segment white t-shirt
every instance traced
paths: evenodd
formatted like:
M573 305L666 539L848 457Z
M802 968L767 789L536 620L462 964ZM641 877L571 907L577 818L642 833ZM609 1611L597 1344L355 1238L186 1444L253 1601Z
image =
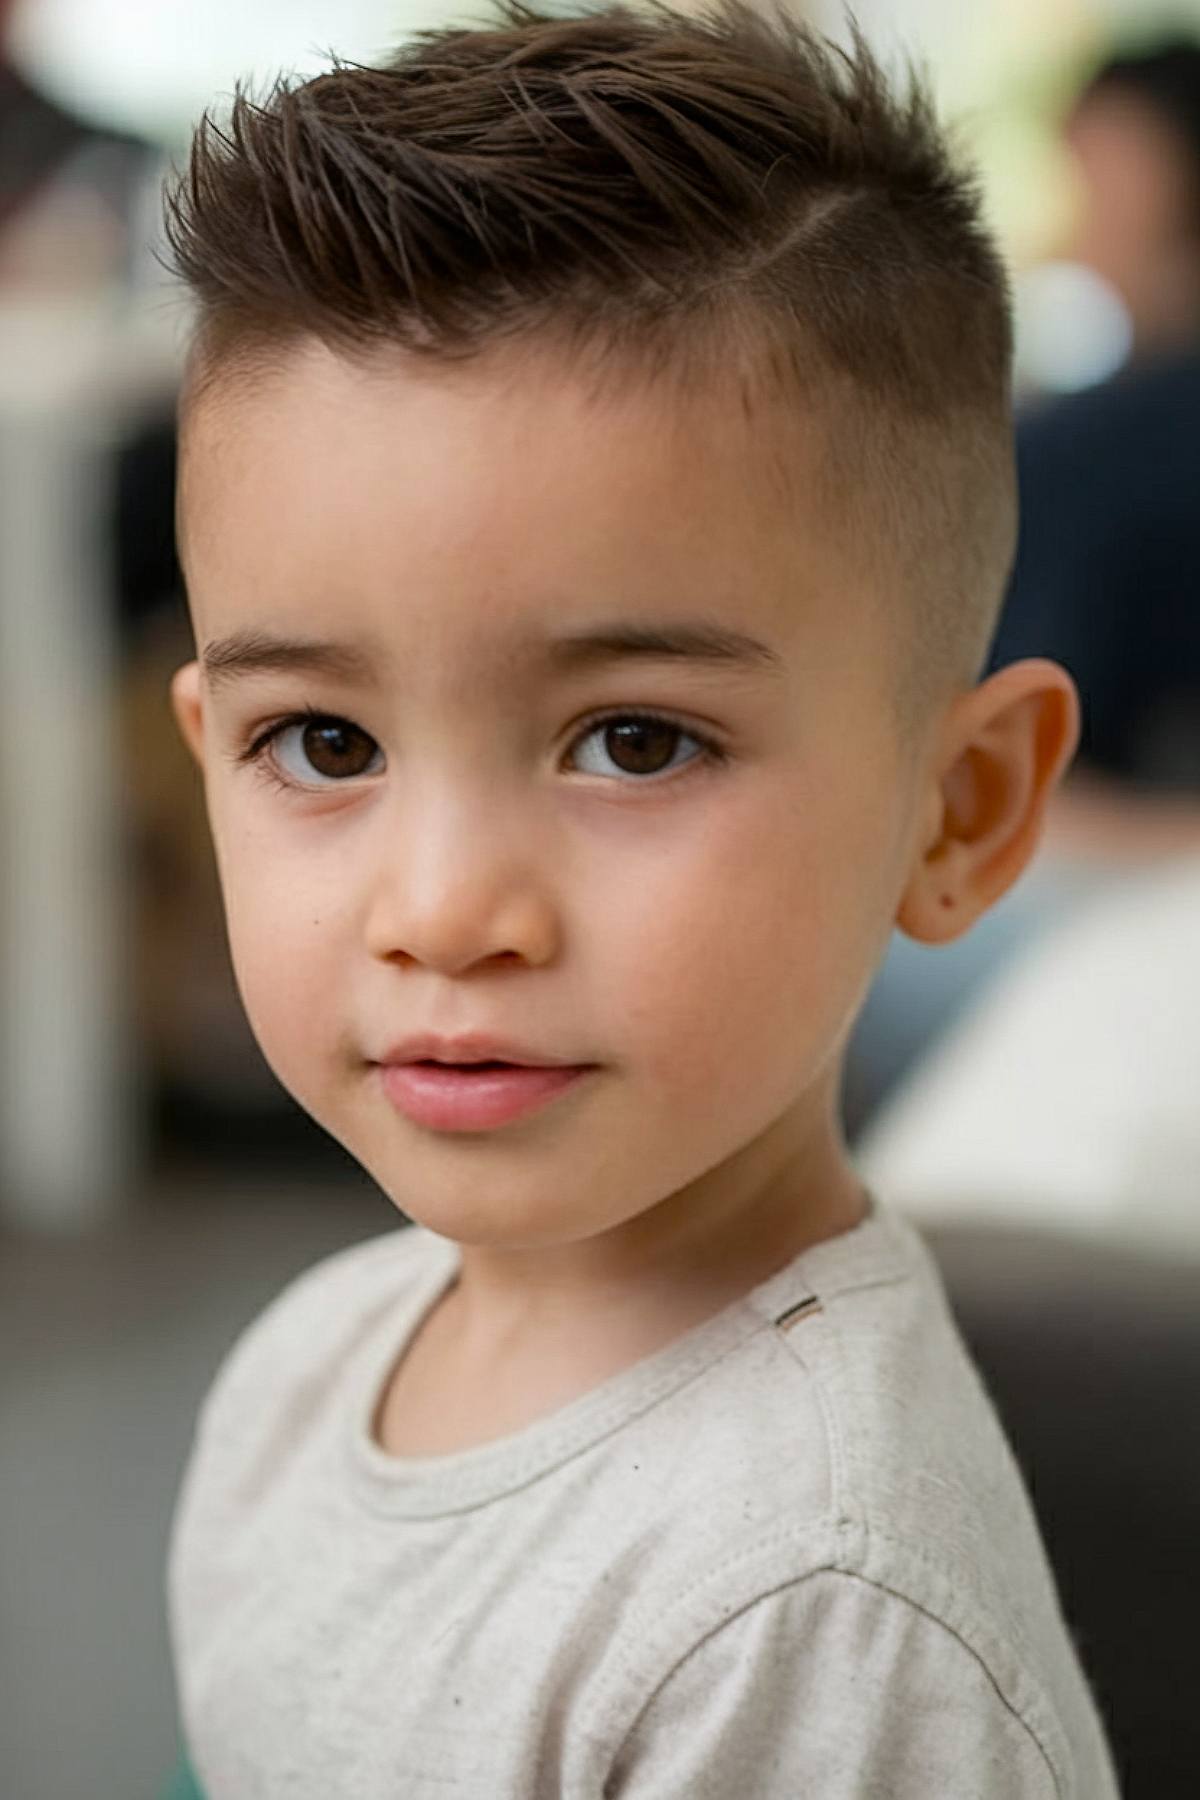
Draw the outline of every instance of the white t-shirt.
M1058 1608L1053 1582L1015 1462L951 1320L932 1259L909 1224L876 1204L857 1228L809 1250L716 1316L552 1414L501 1440L435 1459L393 1459L369 1435L376 1404L415 1325L455 1275L457 1247L423 1229L403 1227L329 1257L291 1284L234 1345L203 1406L174 1524L169 1571L170 1622L184 1735L207 1800L805 1800L1114 1800L1117 1790L1103 1733Z

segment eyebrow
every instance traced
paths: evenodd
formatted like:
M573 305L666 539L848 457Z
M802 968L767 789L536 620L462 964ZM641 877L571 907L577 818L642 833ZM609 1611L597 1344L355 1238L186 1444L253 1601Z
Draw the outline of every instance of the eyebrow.
M242 630L207 644L202 651L201 663L211 685L217 687L239 677L264 672L299 672L320 674L365 685L374 679L376 660L363 648L351 644L282 636L261 630Z
M782 655L765 643L741 631L705 622L671 622L660 624L624 623L559 637L546 646L548 658L557 668L574 669L608 661L640 659L667 659L727 666L757 667L781 673L784 667Z
M565 673L612 661L659 660L698 662L716 666L756 668L780 674L785 666L779 652L750 634L708 622L671 622L659 624L623 622L553 638L543 647L546 662ZM202 667L214 687L245 675L263 672L307 672L369 685L376 677L377 660L366 648L347 643L288 637L247 629L209 643L202 652Z

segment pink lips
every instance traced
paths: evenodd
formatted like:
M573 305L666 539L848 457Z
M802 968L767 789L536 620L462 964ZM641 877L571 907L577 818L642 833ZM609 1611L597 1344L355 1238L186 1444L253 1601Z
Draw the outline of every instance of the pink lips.
M590 1066L493 1064L474 1067L426 1061L404 1061L379 1064L383 1090L390 1102L413 1122L439 1130L485 1131L528 1115L575 1084L588 1071Z

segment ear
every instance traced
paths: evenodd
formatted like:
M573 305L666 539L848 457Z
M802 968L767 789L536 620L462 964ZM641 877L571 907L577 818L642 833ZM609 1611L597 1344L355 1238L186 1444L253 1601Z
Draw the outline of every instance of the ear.
M1018 878L1034 854L1041 835L1047 802L1070 762L1078 742L1080 719L1078 694L1067 670L1046 659L1027 659L1004 668L951 704L928 767L924 838L897 911L896 923L909 937L931 944L949 942L964 933Z
M202 770L204 766L204 735L199 662L193 660L180 668L173 677L170 686L171 703L180 732L191 753Z

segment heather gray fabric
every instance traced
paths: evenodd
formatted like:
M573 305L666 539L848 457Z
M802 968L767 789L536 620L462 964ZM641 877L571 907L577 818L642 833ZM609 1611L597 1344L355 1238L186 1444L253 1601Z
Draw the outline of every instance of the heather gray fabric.
M623 1800L1106 1800L1118 1793L1100 1724L1073 1652L1019 1473L951 1320L933 1261L910 1225L877 1204L856 1229L812 1249L711 1320L534 1425L475 1450L424 1460L390 1458L368 1435L375 1403L415 1323L454 1276L456 1247L419 1228L403 1228L330 1257L289 1286L233 1346L204 1404L174 1523L168 1580L171 1628L183 1725L206 1800Z

